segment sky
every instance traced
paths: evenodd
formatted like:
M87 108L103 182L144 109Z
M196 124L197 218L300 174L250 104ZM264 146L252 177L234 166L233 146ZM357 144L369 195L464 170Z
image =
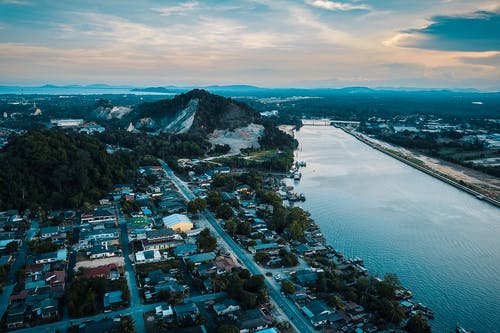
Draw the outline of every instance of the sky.
M135 0L0 0L0 85L81 84L103 83L115 85L154 86L175 86L247 84L265 87L342 87L351 86L439 88L471 88L500 91L500 3L495 0L272 0L189 0L185 1Z

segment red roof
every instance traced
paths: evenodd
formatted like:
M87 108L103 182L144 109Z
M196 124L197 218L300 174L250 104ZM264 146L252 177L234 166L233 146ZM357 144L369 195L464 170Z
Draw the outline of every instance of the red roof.
M12 294L9 299L11 303L19 300L23 300L27 297L28 293L28 290L23 289L23 290L16 294Z
M83 276L88 279L89 278L101 277L108 276L112 270L116 270L118 267L117 265L112 263L112 264L105 265L92 268L85 269Z
M66 275L65 271L50 271L52 272L47 272L45 275L45 280L46 280L48 284L52 285L57 284L64 284Z

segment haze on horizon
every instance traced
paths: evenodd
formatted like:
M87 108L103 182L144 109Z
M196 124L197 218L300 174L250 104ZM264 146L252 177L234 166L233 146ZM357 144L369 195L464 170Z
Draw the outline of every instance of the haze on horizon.
M370 87L469 88L500 91L500 6L497 1L483 0L346 0L342 1L324 0L235 0L185 1L133 0L115 1L77 0L73 1L27 0L0 0L0 85L77 84L105 83L143 86L164 85L250 84L266 87L340 87L357 85Z

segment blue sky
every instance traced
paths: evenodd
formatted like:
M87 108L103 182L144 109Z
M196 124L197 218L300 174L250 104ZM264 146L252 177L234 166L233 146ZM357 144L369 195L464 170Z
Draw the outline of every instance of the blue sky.
M151 0L96 1L92 0L53 1L45 0L0 0L0 85L18 85L93 83L124 84L145 86L164 85L249 84L267 87L339 87L356 85L373 87L388 86L500 89L500 6L497 1L481 0L352 0L348 1L314 0L167 1Z

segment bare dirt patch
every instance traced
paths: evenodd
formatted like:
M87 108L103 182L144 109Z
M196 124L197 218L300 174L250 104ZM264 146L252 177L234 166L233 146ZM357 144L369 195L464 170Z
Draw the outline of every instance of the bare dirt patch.
M209 137L209 141L214 145L218 144L221 145L228 144L231 148L230 154L235 154L240 153L241 149L250 148L260 148L258 140L263 135L264 129L263 125L254 124L252 123L245 127L235 129L231 131L229 130L215 130Z

